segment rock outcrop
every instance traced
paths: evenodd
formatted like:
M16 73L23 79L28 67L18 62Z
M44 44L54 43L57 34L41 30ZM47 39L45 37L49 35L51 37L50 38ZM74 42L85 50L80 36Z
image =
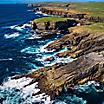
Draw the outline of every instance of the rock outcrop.
M47 68L41 69L30 74L19 76L14 77L14 79L20 78L21 77L25 77L34 78L34 79L30 84L34 83L34 82L38 81L41 94L43 92L44 92L49 95L53 98L57 95L59 95L60 94L62 90L74 89L74 86L80 84L82 84L88 81L94 80L101 83L104 83L104 53L97 53L93 52L86 55L80 57L74 61L65 65L57 64ZM27 84L26 86L28 86Z
M87 31L81 30L82 29L78 30L78 26L77 28L72 30L72 33L66 35L52 43L47 46L47 49L50 50L56 50L56 51L61 49L65 47L67 47L68 51L61 53L60 53L56 55L60 57L69 56L75 58L75 57L79 57L79 56L87 54L93 52L99 52L103 50L104 50L104 32L101 32L91 33Z
M38 22L34 20L32 23L33 30L35 30L37 34L38 34L43 37L46 36L44 37L48 36L58 33L60 33L65 34L69 32L68 29L70 27L76 26L78 22L79 21L66 19L65 21L58 21L50 22L52 21L43 22L45 21L41 22Z
M40 9L38 9L44 13L51 15L56 15L57 16L70 18L79 19L83 19L86 14L84 13L79 13L68 11L64 9L55 8L45 7L40 7Z
M38 86L40 89L40 93L45 93L51 96L51 97L53 100L55 96L59 95L62 91L69 90L69 89L73 91L74 90L74 86L85 83L88 81L96 81L96 82L104 84L104 32L98 32L98 29L97 32L93 30L92 32L83 30L85 28L78 27L78 26L70 29L70 34L65 35L61 38L50 44L49 45L47 48L49 50L56 50L56 51L65 47L69 48L68 49L68 51L56 54L58 55L56 56L63 57L72 57L76 59L72 62L66 64L60 63L58 63L54 65L43 68L28 74L17 76L14 77L14 79L19 79L17 78L25 77L34 78L32 82L27 85L26 86L30 85L36 82L38 82ZM52 57L45 60L46 61L51 61L55 59Z
M104 17L96 16L97 17L91 16L87 16L86 15L85 20L92 22L99 22L104 23Z

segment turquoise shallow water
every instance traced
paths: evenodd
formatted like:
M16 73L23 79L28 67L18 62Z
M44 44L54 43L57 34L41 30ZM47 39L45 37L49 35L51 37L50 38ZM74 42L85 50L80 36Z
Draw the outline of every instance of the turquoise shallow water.
M56 52L52 51L50 52L45 49L46 46L51 42L63 36L61 35L63 34L57 34L49 38L42 38L36 35L35 33L31 32L31 25L28 23L35 18L39 18L44 16L43 14L35 13L31 12L31 8L27 8L27 5L1 5L0 10L1 14L0 15L1 19L0 24L0 84L1 82L0 89L0 104L53 104L103 104L104 98L104 90L103 86L99 85L94 82L89 82L81 86L76 86L74 92L69 91L63 92L60 96L56 97L55 101L51 101L49 96L45 94L41 94L34 96L32 95L36 93L40 90L38 87L38 83L35 83L29 86L25 87L23 86L29 83L32 79L27 78L23 78L16 80L11 79L12 76L19 74L27 73L32 71L37 70L42 67L54 64L55 63L61 62L66 63L74 60L70 58L58 58L54 55L60 52L68 50L65 48ZM45 62L44 60L49 57L54 56L55 60L56 61L49 62ZM20 24L24 24L22 25L20 27Z

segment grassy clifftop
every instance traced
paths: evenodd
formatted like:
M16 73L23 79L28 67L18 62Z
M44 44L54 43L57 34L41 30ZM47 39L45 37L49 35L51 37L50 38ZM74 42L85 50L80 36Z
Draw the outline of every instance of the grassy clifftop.
M83 12L88 14L86 15L93 16L99 16L104 17L104 2L89 2L85 3L71 3L73 7L73 8L70 9L78 11Z
M68 19L68 18L55 17L42 17L44 18L39 18L34 20L34 22L53 22L64 21Z
M69 29L76 32L80 31L78 32L85 31L91 33L97 33L95 32L99 33L104 32L104 23L92 23L89 25L76 26Z

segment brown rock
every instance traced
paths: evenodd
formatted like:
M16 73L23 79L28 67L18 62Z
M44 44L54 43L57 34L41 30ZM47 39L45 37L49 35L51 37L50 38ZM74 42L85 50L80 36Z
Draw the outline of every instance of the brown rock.
M54 59L54 57L50 57L44 60L45 61L53 61Z
M82 84L88 81L94 80L101 83L104 83L104 57L102 53L98 53L92 52L92 53L79 57L79 58L72 62L67 64L67 65L62 66L61 64L57 64L46 68L42 69L41 69L30 74L27 74L26 77L35 78L38 82L39 84L39 88L42 90L39 92L44 92L49 95L53 98L54 96L59 94L59 92L61 92L63 88L67 89L70 88L75 85ZM42 70L42 72L40 71Z

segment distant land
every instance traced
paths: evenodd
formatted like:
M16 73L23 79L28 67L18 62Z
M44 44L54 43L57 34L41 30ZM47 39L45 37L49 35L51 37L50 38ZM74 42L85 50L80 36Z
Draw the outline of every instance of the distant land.
M63 0L37 0L39 1L35 0L0 0L0 4L18 4L19 2L19 4L23 3L28 4L26 3L31 3L44 2L63 2ZM64 2L104 2L104 0L83 0L85 1L81 0L64 0Z

